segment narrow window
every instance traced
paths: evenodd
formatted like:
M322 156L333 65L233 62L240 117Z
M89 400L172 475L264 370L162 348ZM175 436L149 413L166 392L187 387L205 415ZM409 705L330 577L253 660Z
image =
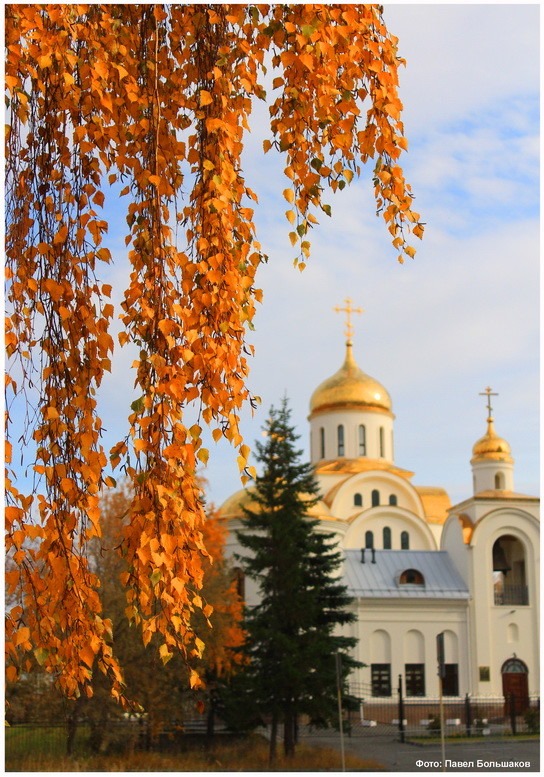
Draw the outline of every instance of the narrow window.
M406 696L412 696L420 697L425 696L425 685L424 664L405 664L405 678Z
M344 432L344 425L339 425L337 429L338 457L345 455Z
M354 500L353 502L354 506L361 507L363 506L363 502L362 495L359 493L355 493L354 496Z
M365 534L365 548L369 548L370 549L374 547L374 541L373 532L371 531L366 531Z
M371 494L371 501L372 507L379 506L380 502L380 494L378 490L374 489Z
M364 425L359 425L358 430L358 438L359 456L366 456L366 429Z
M380 454L379 454L382 459L385 455L384 450L384 428L380 426L379 433L379 446Z
M391 549L392 547L391 533L391 529L388 527L384 527L383 532L383 548L386 549Z
M325 430L322 426L320 429L320 457L321 459L325 459Z
M371 664L371 675L372 697L387 697L391 696L391 664Z
M444 696L459 696L458 664L445 664L444 666L445 674L442 681L442 690Z
M401 531L401 549L406 550L408 550L410 546L409 538L409 534L407 531L403 531L402 533Z
M389 496L389 505L396 506L397 504L397 496L393 494Z
M495 476L495 489L500 490L504 490L504 477L502 473L496 473Z

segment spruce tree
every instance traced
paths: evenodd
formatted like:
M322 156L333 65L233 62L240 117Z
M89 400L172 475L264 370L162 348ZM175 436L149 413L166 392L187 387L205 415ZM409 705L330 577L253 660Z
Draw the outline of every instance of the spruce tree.
M297 449L298 437L290 423L290 410L285 398L278 410L272 408L265 426L265 443L256 442L256 455L261 471L252 490L252 507L244 509L244 527L237 534L239 544L249 552L239 557L247 575L256 580L260 590L260 603L246 610L244 626L248 634L246 648L249 660L243 681L246 688L245 697L272 721L271 762L274 758L278 723L283 723L285 755L292 756L295 750L297 719L304 712L313 723L327 724L337 719L336 653L340 653L344 679L356 663L347 652L357 643L354 638L338 635L338 628L355 620L355 615L347 610L351 600L338 575L342 555L333 544L334 535L318 530L319 521L308 517L309 510L318 502L319 487L311 465L301 461L302 451Z

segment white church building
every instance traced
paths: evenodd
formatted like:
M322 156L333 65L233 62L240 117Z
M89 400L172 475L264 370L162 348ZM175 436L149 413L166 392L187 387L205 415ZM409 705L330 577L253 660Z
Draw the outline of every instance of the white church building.
M453 507L444 488L413 485L413 473L394 464L394 420L391 398L384 386L359 368L353 354L350 315L353 310L348 300L348 325L345 359L339 370L316 388L310 399L311 460L320 486L321 500L310 512L326 532L333 532L344 555L342 574L358 616L349 633L358 640L354 657L365 665L353 679L371 690L371 696L386 698L394 695L400 675L406 697L438 697L436 636L444 633L445 660L444 697L515 695L522 699L539 692L539 498L515 492L513 460L509 444L495 432L491 403L492 391L486 388L488 413L486 430L472 448L473 493ZM251 502L251 491L241 490L228 499L220 510L229 523L228 554L238 552L235 532L242 524L241 504ZM250 606L259 593L249 579L245 583L245 600Z

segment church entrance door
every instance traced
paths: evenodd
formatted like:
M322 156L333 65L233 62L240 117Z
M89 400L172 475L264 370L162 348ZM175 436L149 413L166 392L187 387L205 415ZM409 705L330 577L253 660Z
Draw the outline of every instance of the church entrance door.
M505 712L511 711L511 700L513 699L515 714L521 714L529 707L528 676L528 670L526 665L517 658L513 658L506 661L501 669L503 694L505 698Z

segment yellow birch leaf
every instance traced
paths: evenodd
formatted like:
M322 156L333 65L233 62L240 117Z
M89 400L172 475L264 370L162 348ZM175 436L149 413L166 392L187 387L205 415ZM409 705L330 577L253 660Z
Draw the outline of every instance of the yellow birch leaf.
M95 658L95 654L93 650L89 644L85 644L81 649L80 647L79 655L82 661L90 668L92 668Z
M174 654L169 650L168 645L162 644L159 649L159 654L162 661L164 666L170 661Z
M15 632L14 638L14 642L15 646L21 645L29 640L30 634L30 629L24 625L23 627L19 628L17 632Z
M190 675L190 685L191 689L196 689L202 686L203 684L197 672L193 669L192 668Z
M209 456L209 452L207 449L203 448L198 451L197 456L197 457L202 463L206 465L208 462Z
M6 678L8 682L14 682L17 680L18 676L18 671L16 667L12 665L8 665L6 669Z
M294 203L295 199L295 194L293 190L289 188L283 191L283 195L286 200L291 204Z

